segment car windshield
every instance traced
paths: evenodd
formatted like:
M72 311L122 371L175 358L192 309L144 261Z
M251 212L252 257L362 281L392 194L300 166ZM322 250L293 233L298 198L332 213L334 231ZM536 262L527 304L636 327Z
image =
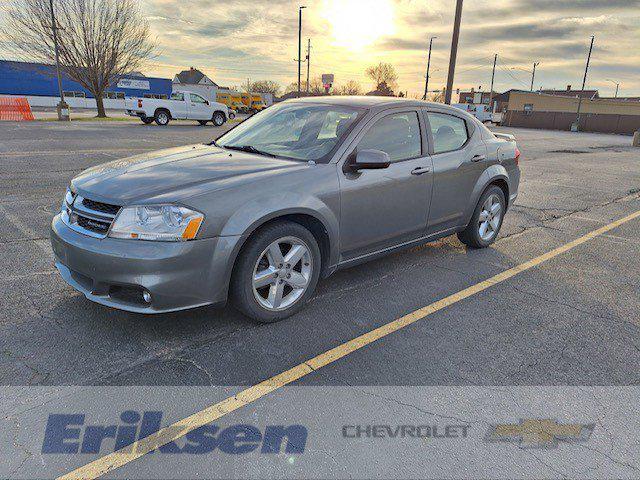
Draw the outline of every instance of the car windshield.
M217 146L297 160L323 162L338 145L349 129L363 112L363 110L343 106L300 103L283 103L269 108L255 115L219 138L216 142Z

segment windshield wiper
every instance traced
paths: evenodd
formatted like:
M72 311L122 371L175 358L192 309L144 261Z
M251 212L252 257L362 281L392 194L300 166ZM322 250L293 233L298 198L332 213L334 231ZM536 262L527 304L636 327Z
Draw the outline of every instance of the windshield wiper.
M264 151L258 149L253 146L249 145L238 146L226 145L223 148L240 151L257 154L272 157L277 157L274 154Z

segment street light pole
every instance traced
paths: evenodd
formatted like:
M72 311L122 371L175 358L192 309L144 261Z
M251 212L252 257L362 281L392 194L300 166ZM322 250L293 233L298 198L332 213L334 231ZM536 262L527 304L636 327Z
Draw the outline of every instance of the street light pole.
M50 9L52 26L56 67L57 78L60 100L57 106L58 120L63 121L69 121L69 113L68 106L64 99L64 93L62 88L62 84L60 68L59 53L57 33L58 28L56 23L54 9L53 0L50 0Z
M447 88L445 94L445 104L451 104L451 100L454 78L457 53L462 12L463 0L457 0L456 5L455 19L452 40L451 50L447 83Z
M620 83L615 81L616 80L608 79L606 80L610 82L611 82L616 85L615 95L614 98L617 98L618 96Z
M541 63L539 62L534 62L533 67L531 85L531 89L530 89L533 93L534 89L534 83L536 71L536 67Z
M432 37L430 38L429 47L428 58L426 76L425 89L424 93L423 100L427 100L428 88L429 82L430 68L431 56L432 50L433 40L437 38L438 37Z
M575 126L575 131L579 131L580 126L581 112L581 107L582 99L584 92L590 61L591 56L594 44L595 36L591 35L591 42L586 64L585 69L582 86L582 91L579 97L577 115Z
M493 103L494 85L495 73L498 55L499 54L495 54L494 59L492 74L490 92L489 106L490 106L491 112L493 115L494 111Z
M307 77L306 90L307 96L310 92L310 60L311 44L311 40L309 37L308 41L307 54L306 58L307 64Z
M299 21L298 44L298 84L297 97L300 98L301 94L301 61L302 49L301 42L302 20L302 10L307 6L299 6Z

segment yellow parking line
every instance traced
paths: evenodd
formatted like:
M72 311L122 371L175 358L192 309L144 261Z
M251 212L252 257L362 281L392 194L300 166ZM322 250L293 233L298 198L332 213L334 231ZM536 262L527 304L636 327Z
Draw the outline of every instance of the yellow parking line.
M93 479L110 472L170 442L180 438L191 431L216 420L259 399L264 396L348 355L374 342L429 316L434 313L511 278L520 273L533 268L640 216L640 210L537 257L417 310L357 337L270 378L216 404L210 406L122 449L97 459L59 478L60 479Z

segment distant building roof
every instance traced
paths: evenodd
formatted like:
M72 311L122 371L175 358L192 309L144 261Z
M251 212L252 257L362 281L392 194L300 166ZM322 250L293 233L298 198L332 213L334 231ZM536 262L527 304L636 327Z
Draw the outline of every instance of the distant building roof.
M561 96L573 97L592 98L599 98L599 90L572 90L569 84L565 90L561 90L549 89L539 90L538 93L550 95Z
M200 70L192 67L188 70L184 70L176 75L174 79L175 84L176 83L194 85L211 85L217 87L219 86L214 82L202 72Z
M640 101L640 97L600 97L601 99L622 101L623 102L638 102Z

